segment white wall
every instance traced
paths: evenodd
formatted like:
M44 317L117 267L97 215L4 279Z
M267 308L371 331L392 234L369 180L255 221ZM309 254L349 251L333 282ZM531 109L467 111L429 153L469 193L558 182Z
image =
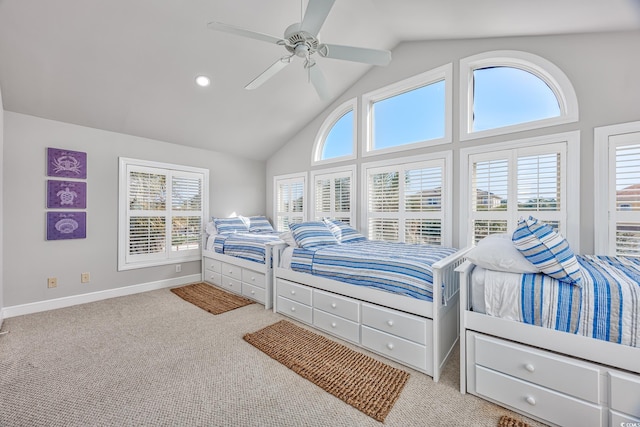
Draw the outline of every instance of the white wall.
M593 137L594 127L640 120L640 81L637 77L637 71L640 67L640 31L622 33L569 35L534 37L524 37L403 43L393 50L391 64L386 67L375 67L267 161L267 212L273 213L273 176L317 169L310 166L316 133L330 112L348 99L449 63L454 66L453 143L422 149L407 151L401 154L368 157L365 161L408 156L452 149L454 154L454 245L460 246L462 239L457 230L460 218L458 195L460 184L458 169L459 149L474 144L484 144L574 130L581 130L581 204L581 247L575 250L580 253L593 253L594 227ZM520 50L538 55L557 65L571 80L578 97L580 120L574 123L461 143L459 139L459 59L491 50ZM363 162L360 152L355 163L359 165ZM359 197L356 217L360 217ZM355 177L360 177L359 169Z
M4 308L113 289L127 286L173 279L200 273L200 262L182 263L182 273L176 273L173 265L117 272L118 194L118 157L122 156L210 169L210 215L227 216L233 212L250 215L264 213L265 206L264 163L244 159L219 153L54 121L6 111L4 117L4 243ZM61 241L46 241L45 222L46 147L52 147L87 152L88 159L87 198L87 239ZM47 277L58 277L58 287L51 289L47 288ZM91 281L87 284L80 284L81 272L91 272Z

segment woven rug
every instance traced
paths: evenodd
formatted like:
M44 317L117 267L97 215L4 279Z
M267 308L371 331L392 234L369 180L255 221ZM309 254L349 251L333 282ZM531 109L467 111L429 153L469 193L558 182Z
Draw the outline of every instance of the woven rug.
M530 427L530 425L524 422L505 415L503 415L500 419L498 423L498 427Z
M362 412L378 421L383 422L398 398L409 376L407 372L394 368L368 356L289 322L283 320L256 332L247 334L242 338L246 341L303 377Z
M230 293L205 283L197 283L177 288L172 288L171 291L181 298L215 315L219 314L254 303L254 301L235 294Z

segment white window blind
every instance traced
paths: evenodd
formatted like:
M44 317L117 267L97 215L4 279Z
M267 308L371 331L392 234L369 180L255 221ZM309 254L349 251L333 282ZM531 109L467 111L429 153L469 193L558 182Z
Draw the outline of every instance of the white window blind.
M276 225L278 231L289 231L289 224L304 222L305 218L306 209L305 203L306 183L305 174L291 177L274 177L274 183L275 193Z
M640 133L616 136L611 138L610 151L610 157L614 162L614 167L610 178L612 191L611 216L610 227L616 228L611 234L614 240L615 254L627 256L640 256Z
M565 205L566 179L566 144L558 143L532 147L526 147L471 155L469 159L470 218L474 243L491 234L513 232L519 218L533 216L548 224L564 233L567 214Z
M445 176L445 159L438 160L366 168L366 218L368 237L374 240L398 241L402 242L439 245L446 241L443 236L445 232L443 226L446 209L443 191Z
M208 170L189 168L178 166L138 160L120 158L120 208L119 231L120 236L119 251L119 270L159 265L183 260L200 259L200 239L205 211L205 190L208 179Z
M318 220L324 217L337 219L353 226L355 226L352 208L354 204L353 180L354 168L350 168L347 170L336 170L328 172L321 172L313 175L314 189L314 209L313 218Z

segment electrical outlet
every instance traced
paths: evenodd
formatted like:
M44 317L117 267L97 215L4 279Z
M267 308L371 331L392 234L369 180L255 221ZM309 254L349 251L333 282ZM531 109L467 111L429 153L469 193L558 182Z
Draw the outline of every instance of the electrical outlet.
M177 264L176 266L175 264L175 271L176 273L181 272L181 264Z
M86 273L81 273L81 283L88 283L90 280L90 273L88 272L84 272Z
M48 278L48 288L56 288L57 286L57 278L53 277L52 278Z

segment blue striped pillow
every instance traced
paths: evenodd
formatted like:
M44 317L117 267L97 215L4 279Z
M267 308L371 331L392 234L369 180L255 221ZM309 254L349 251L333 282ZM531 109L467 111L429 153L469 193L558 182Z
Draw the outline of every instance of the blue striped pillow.
M365 236L361 234L355 229L347 224L339 220L325 218L323 220L327 225L337 240L341 243L354 243L363 241L367 240Z
M294 224L290 224L289 227L298 246L304 249L316 249L325 246L338 244L338 242L333 234L324 222L320 221L313 221L309 222L306 222Z
M562 235L553 230L551 226L542 223L530 216L529 219L520 218L516 229L513 234L512 239L515 246L527 259L544 273L556 279L581 286L581 270L575 255Z
M268 219L264 216L253 216L249 218L250 222L249 223L249 231L254 232L275 232L271 224Z
M248 232L249 229L243 220L239 217L234 217L232 218L214 218L213 221L216 227L218 234L228 234L242 232Z

